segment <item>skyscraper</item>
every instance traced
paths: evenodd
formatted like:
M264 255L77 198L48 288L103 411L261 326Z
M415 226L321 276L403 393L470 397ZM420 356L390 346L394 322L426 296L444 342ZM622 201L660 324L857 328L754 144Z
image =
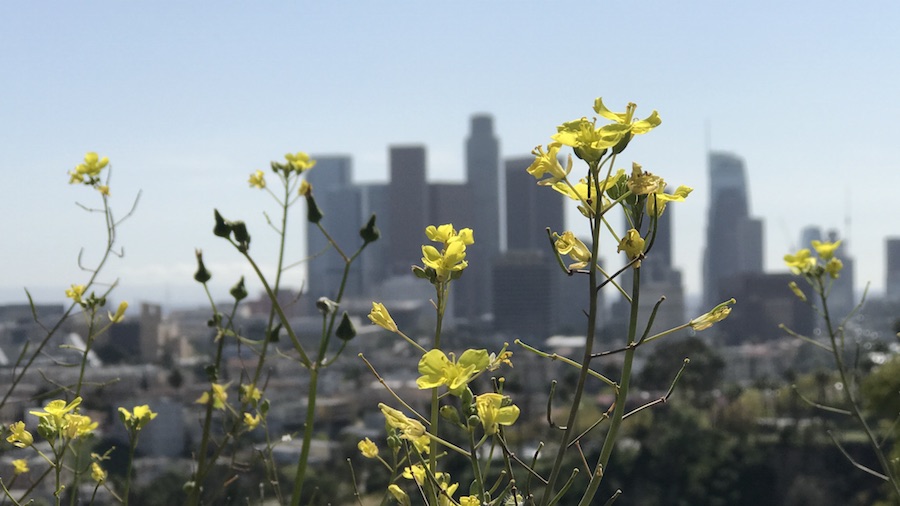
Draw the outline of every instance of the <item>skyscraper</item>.
M710 179L710 203L708 211L706 242L703 263L704 300L706 305L714 305L730 297L725 281L740 274L763 272L762 255L763 227L762 221L749 218L749 199L743 160L731 153L711 152L708 159Z
M564 232L564 196L548 187L538 186L534 177L525 171L534 160L534 156L505 159L506 217L506 249L510 251L537 251L547 253L550 246L546 232L547 227L560 234Z
M466 179L473 210L473 220L470 226L474 231L475 243L467 249L467 253L472 259L466 276L476 282L475 295L475 306L479 314L491 313L492 275L491 264L500 252L500 187L499 142L493 132L493 119L490 115L478 114L471 117L471 130L466 142Z
M387 267L392 275L402 275L409 274L412 265L421 263L421 247L425 240L424 231L429 224L429 194L426 176L425 148L421 146L391 146L390 151L389 214L388 219L391 236L389 240L389 263Z

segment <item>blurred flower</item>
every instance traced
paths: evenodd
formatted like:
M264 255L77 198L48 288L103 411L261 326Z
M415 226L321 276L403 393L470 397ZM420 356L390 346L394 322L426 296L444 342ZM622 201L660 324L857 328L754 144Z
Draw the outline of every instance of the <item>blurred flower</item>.
M99 463L93 462L91 465L91 476L93 480L99 484L105 481L108 475L106 471L101 467Z
M151 420L157 417L157 413L153 412L148 405L135 406L131 412L122 407L118 407L120 418L125 426L131 431L139 431Z
M797 297L802 301L807 301L807 298L803 291L800 289L796 282L792 281L787 284L796 297Z
M82 297L86 289L85 285L77 285L73 284L70 289L65 290L66 297L71 298L74 302L78 303L82 303Z
M12 461L14 468L14 475L17 475L27 473L30 471L26 459L16 459Z
M379 450L376 444L367 437L363 440L359 441L358 448L362 455L367 458L375 458L378 456Z
M410 506L410 498L399 486L395 484L391 484L388 488L389 493L391 494L400 506Z
M409 418L400 411L390 407L380 402L379 407L385 417L387 424L392 428L398 429L403 433L403 437L407 439L418 438L425 434L425 428L420 422Z
M214 383L211 385L213 408L224 410L228 395L226 390L228 385L217 384L219 383ZM200 404L209 404L210 400L210 391L206 391L194 402Z
M812 257L809 249L802 249L793 255L788 254L784 256L784 260L787 265L794 274L806 274L816 267L817 263L816 259Z
M240 395L240 399L242 403L246 404L255 405L262 397L262 393L255 385L251 384L243 384L239 386Z
M247 425L249 430L254 430L261 422L261 417L259 413L252 415L248 412L243 412L243 422Z
M843 267L843 264L841 260L837 258L832 258L828 260L825 266L825 271L829 274L832 279L837 279L839 276L839 274Z
M836 250L841 246L841 240L834 242L822 242L814 239L811 244L821 259L827 261L832 259Z
M266 187L266 183L263 170L257 170L251 174L248 181L250 186L256 188L263 189Z
M731 310L730 306L735 304L736 300L733 298L720 304L719 304L707 313L690 321L689 326L696 331L701 331L710 327L715 323L722 321L730 314Z
M23 448L31 446L33 443L33 437L31 433L25 429L25 423L21 420L10 425L9 429L11 433L7 438L8 442L19 448Z
M85 176L89 179L88 183L96 184L96 178L98 178L102 169L108 165L109 161L107 157L100 158L96 152L88 152L84 158L84 163L77 165L74 170L69 172L70 178L70 183L85 182Z
M368 317L372 323L378 325L384 329L394 333L398 332L398 328L385 306L381 303L373 302L372 309L368 315Z
M298 152L294 154L289 153L285 155L285 159L289 162L290 166L299 174L304 172L312 168L316 165L316 160L312 159L306 152Z
M109 318L112 323L117 323L121 322L124 318L125 312L128 307L128 302L122 301L119 305L115 314L108 312Z

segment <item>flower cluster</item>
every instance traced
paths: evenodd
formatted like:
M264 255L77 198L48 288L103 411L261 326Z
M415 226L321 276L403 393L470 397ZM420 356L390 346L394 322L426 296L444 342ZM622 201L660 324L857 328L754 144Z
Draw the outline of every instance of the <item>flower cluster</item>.
M444 245L440 251L432 245L422 245L422 261L426 269L421 271L429 278L434 277L434 281L442 282L458 278L467 266L466 255L466 246L474 244L474 237L472 229L464 228L458 231L450 224L444 224L437 227L433 225L427 227L425 231L427 239ZM433 272L432 276L428 270L429 269Z
M98 425L87 416L79 414L77 409L82 401L82 397L77 397L67 404L65 400L53 400L46 405L43 411L30 411L30 414L37 416L39 420L37 431L42 437L52 442L60 438L77 439L91 434ZM16 422L10 426L11 435L6 440L16 446L23 447L30 446L33 442L33 437L25 428L24 422Z
M842 261L838 258L834 256L841 244L840 240L833 242L823 242L814 240L810 243L818 256L813 256L810 250L806 248L800 250L793 254L785 254L784 259L786 264L794 274L806 276L808 278L814 278L821 277L823 273L827 273L831 279L837 279L843 267Z

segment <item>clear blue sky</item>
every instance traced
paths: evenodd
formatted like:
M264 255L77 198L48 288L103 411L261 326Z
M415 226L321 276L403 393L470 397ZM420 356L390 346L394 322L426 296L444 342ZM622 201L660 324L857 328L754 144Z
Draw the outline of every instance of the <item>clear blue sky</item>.
M711 125L711 147L736 153L746 159L751 189L751 213L765 219L767 270L782 270L780 257L797 243L800 228L808 224L842 228L850 215L850 250L857 259L857 284L883 289L884 236L900 235L894 207L900 185L900 147L892 121L899 116L900 5L896 2L766 1L751 2L551 2L511 1L407 2L3 2L0 11L0 163L3 168L0 302L20 301L26 285L42 300L59 300L66 285L84 280L75 263L81 245L88 261L102 250L102 223L74 205L97 202L89 189L68 185L66 173L90 150L112 159L114 207L123 215L137 190L144 191L136 216L119 231L126 256L111 263L107 279L121 278L121 295L131 300L178 301L203 297L191 277L194 247L203 247L217 281L227 287L243 269L239 257L210 233L212 208L249 222L256 246L271 238L260 212L272 208L265 194L246 187L247 174L290 151L352 154L357 181L385 180L388 144L427 144L431 180L461 180L468 118L474 112L493 113L503 156L525 155L537 144L546 144L558 123L586 115L598 95L616 110L633 100L642 116L659 109L663 125L628 148L623 166L634 160L673 183L692 185L696 192L676 210L676 262L684 271L689 291L699 290L707 191L705 124ZM299 259L304 252L297 240L291 257Z

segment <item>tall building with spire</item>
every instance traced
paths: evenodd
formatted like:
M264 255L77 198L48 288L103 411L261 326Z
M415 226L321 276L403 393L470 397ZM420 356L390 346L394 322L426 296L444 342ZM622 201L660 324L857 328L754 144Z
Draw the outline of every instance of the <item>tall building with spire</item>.
M710 183L710 200L707 223L706 243L703 261L703 291L705 305L711 306L729 298L727 280L743 274L757 274L763 272L763 224L761 220L751 218L749 211L749 195L743 160L731 153L711 152L708 159Z
M491 296L493 283L491 265L499 254L501 237L500 214L500 199L501 177L499 154L499 141L494 133L492 116L485 114L478 114L471 117L471 131L465 142L466 160L466 182L473 213L472 223L459 225L472 227L476 242L467 249L467 256L471 259L466 273L467 283L472 282L476 284L474 288L474 300L475 316L491 313Z

